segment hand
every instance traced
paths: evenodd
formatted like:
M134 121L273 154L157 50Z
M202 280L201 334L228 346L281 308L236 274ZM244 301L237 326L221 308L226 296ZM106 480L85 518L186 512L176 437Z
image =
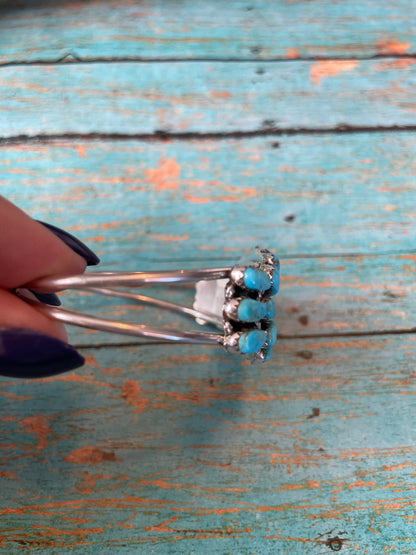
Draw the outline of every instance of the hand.
M41 277L66 274L76 274L83 273L87 265L95 265L100 261L84 244L66 232L55 227L35 221L0 195L0 374L17 377L40 377L56 374L82 365L85 361L77 351L67 344L67 334L62 324L48 318L35 308L16 296L12 291ZM60 304L55 294L37 297L51 304Z

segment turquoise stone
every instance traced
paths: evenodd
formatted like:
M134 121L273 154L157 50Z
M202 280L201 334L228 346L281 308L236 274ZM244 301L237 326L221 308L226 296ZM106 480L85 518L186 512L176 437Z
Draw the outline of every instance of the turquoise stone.
M271 286L272 290L272 295L274 295L279 291L280 281L280 277L278 269L275 269L273 273Z
M275 323L270 321L269 326L267 332L267 344L271 347L276 343L277 337L277 328Z
M258 269L249 267L245 270L244 275L244 285L249 289L253 290L264 291L268 290L271 286L271 281L268 275L264 272Z
M238 319L242 322L255 322L265 317L268 307L268 305L250 298L246 298L241 301L238 307L237 313Z
M270 360L272 353L272 349L273 351L272 345L270 345L268 344L265 351L264 355L264 359L262 360L266 361Z
M260 350L266 341L267 335L265 331L261 330L252 330L241 334L238 345L241 353L246 354L251 354L255 353Z
M265 305L266 307L266 313L264 317L270 319L274 318L276 311L276 309L274 301L271 299L269 299Z

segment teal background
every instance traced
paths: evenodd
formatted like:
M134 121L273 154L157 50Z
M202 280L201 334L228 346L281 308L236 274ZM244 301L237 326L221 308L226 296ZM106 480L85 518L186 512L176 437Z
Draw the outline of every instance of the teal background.
M415 276L415 66L414 0L277 2L251 1L56 1L34 1L0 2L0 193L34 216L70 231L86 243L102 258L101 270L129 270L195 268L233 264L255 244L270 248L281 260L281 290L276 298L278 338L271 361L256 366L210 346L143 346L131 338L72 328L69 340L86 356L86 365L74 372L39 381L0 379L0 553L278 554L415 554ZM178 317L125 302L82 294L64 293L63 306L107 317L183 328L190 324ZM165 299L191 305L192 287L170 287L157 294Z

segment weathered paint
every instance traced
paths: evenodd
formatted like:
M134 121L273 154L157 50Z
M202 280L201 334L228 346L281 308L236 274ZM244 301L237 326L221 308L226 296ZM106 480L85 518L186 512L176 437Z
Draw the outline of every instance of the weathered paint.
M98 0L93 3L62 0L53 3L25 0L17 3L0 2L0 60L4 62L17 61L45 61L129 58L133 57L159 59L186 58L202 59L257 58L331 57L366 56L415 53L416 45L412 16L415 7L413 0L357 0L300 2L294 1L265 2L261 0L236 0L200 2L185 0L172 4L163 0L135 2L131 0L121 0L116 3Z
M137 270L231 264L253 244L271 246L282 258L282 288L278 298L278 332L293 337L278 341L273 359L263 366L251 366L215 348L166 346L104 346L124 339L78 329L70 339L79 344L101 345L84 351L86 367L52 379L32 382L0 379L0 551L54 553L317 553L414 553L414 428L415 398L414 273L415 141L412 132L334 134L336 126L415 126L413 0L281 2L146 2L25 2L15 6L0 1L0 62L12 64L0 69L0 136L100 133L149 134L151 140L67 140L31 142L22 139L0 146L0 192L39 218L72 231L99 252L105 269ZM66 306L113 317L184 327L178 316L82 294L63 298ZM172 140L154 133L261 132L276 128L297 132L298 136ZM191 288L166 289L167 300L191 303ZM306 135L299 130L328 129L327 134Z
M73 547L84 553L96 553L98 549L120 552L200 553L243 552L249 544L251 553L301 553L306 543L311 553L332 552L322 550L329 538L341 538L344 553L382 553L385 545L394 553L413 548L409 534L414 498L415 447L412 440L415 403L414 363L416 355L414 336L387 336L339 341L326 339L279 341L274 358L263 366L243 364L213 348L192 346L173 351L172 347L144 348L119 347L84 351L96 361L75 373L84 380L74 382L55 379L31 381L2 380L1 390L20 395L24 401L6 400L0 410L1 491L0 538L2 549L17 550L22 546L55 550ZM30 428L36 419L47 424L47 440L40 445L39 435ZM123 367L110 374L106 371L123 360ZM136 411L139 398L145 401L141 411ZM308 360L298 355L305 351L310 353ZM101 388L100 382L107 382L111 387Z
M331 129L342 125L378 127L416 125L416 106L414 98L415 64L399 65L389 63L398 60L385 58L381 64L380 60L296 61L265 63L257 62L146 62L106 63L104 72L102 63L47 65L0 66L0 81L2 93L0 97L0 134L4 137L24 135L79 133L83 134L96 133L153 134L159 131L170 132L218 133L263 131L267 129ZM220 98L211 91L222 91Z
M254 244L265 242L280 255L327 254L370 254L413 250L416 239L414 212L416 200L414 155L416 142L412 132L280 137L278 146L272 136L237 139L180 141L58 141L47 143L1 145L0 151L0 191L39 219L49 220L75 233L97 250L106 265L134 271L143 264L161 267L167 262L203 264L211 259L232 260ZM86 157L78 155L79 146L85 151ZM403 260L403 267L414 262Z
M135 141L31 144L3 146L0 151L0 191L35 216L72 231L99 253L103 269L162 269L233 264L251 246L264 243L282 257L282 287L277 300L279 333L292 335L411 329L414 325L414 254L387 254L414 248L416 237L413 207L416 202L413 156L416 146L412 133L377 133L340 136L283 137L277 149L270 138L226 140L151 142ZM66 306L113 318L145 322L185 325L183 319L122 301L78 294L64 297ZM77 344L101 343L108 340L125 342L131 339L73 329L70 338ZM170 300L192 305L192 289L171 287L158 294ZM207 200L202 205L194 201L201 197ZM234 197L231 202L227 196L231 188ZM86 156L79 156L79 145Z

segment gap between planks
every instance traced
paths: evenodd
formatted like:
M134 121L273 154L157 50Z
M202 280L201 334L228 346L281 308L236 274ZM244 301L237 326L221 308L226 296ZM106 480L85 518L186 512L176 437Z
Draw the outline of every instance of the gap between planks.
M119 57L115 56L89 57L80 57L70 52L63 56L55 59L15 60L9 60L5 62L0 62L0 67L29 66L40 65L44 66L49 65L70 64L113 63L129 63L133 62L154 63L190 63L210 62L233 63L237 62L242 63L279 63L283 62L287 63L323 61L340 61L351 60L362 61L392 58L395 59L411 59L416 60L416 54L397 54L391 53L356 56L352 55L340 56L299 56L295 58L280 57L256 58L232 56L227 58L209 57L163 57L155 58L143 56L127 56Z
M296 334L278 335L276 340L295 341L301 339L319 339L348 338L346 337L359 338L377 336L402 335L411 335L416 334L416 327L405 329L377 330L371 331L357 332L351 331L351 332L319 334ZM92 344L94 343L88 344L74 343L73 346L77 349L91 349L114 348L149 347L159 345L178 346L178 344L161 341L157 341L146 343L138 341L125 343L111 342Z
M370 133L381 133L416 132L416 125L369 126L352 126L344 124L329 128L287 128L269 127L251 131L215 132L169 132L162 130L157 130L153 133L134 134L116 133L70 133L58 134L20 135L5 137L0 137L0 147L4 145L40 143L50 144L64 140L101 141L107 142L112 141L123 141L138 140L147 141L180 140L184 141L222 139L241 139L254 137L308 135L327 135L332 134L336 135Z

